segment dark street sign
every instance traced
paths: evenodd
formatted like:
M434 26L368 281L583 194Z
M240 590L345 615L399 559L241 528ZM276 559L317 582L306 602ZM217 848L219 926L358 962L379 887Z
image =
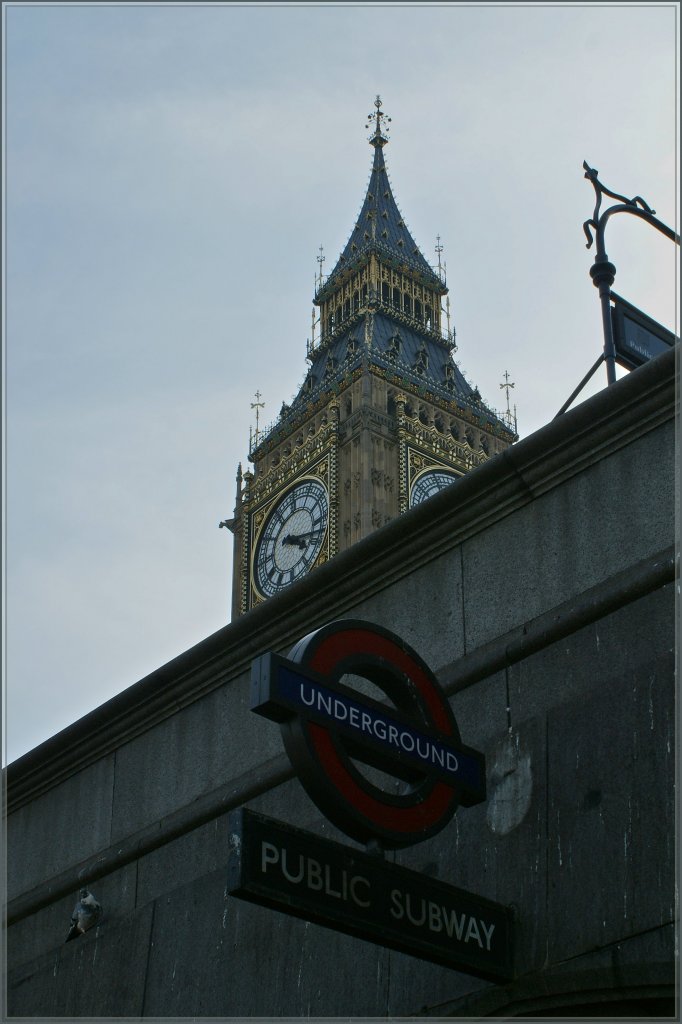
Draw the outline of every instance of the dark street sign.
M509 980L513 975L513 915L510 908L381 859L241 808L229 814L228 892L232 895L392 949L489 980Z
M677 339L674 334L612 291L611 295L614 305L611 310L616 358L621 365L630 370L637 368L674 345Z

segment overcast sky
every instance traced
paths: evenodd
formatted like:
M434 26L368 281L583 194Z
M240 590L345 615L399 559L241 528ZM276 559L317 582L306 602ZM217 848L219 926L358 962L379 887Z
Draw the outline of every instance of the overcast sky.
M392 121L386 160L396 200L416 242L432 263L437 234L442 239L461 369L491 407L504 408L503 373L509 370L522 438L550 420L600 353L602 320L581 225L593 212L594 193L581 168L586 158L611 190L644 197L668 225L677 220L676 55L679 5L305 5L4 5L6 258L4 347L6 452L6 760L12 760L219 628L230 618L231 535L217 524L233 512L237 462L246 460L253 393L262 392L268 423L303 379L319 245L331 270L353 227L365 192L373 155L364 126L378 92ZM676 247L641 221L625 216L610 221L606 248L618 271L613 289L676 331ZM590 393L606 384L602 367Z

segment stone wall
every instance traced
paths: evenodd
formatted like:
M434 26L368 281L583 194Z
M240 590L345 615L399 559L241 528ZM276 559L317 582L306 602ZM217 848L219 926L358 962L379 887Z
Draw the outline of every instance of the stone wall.
M8 1014L24 1016L472 1016L608 1004L612 1011L668 1006L674 984L675 530L675 353L666 354L494 458L462 480L319 568L300 583L216 633L11 765L8 771ZM436 671L452 702L464 742L486 752L488 802L459 812L444 832L389 859L515 908L518 921L516 979L501 987L226 896L227 813L240 804L352 845L322 818L293 776L276 726L249 712L250 659L268 649L283 652L318 625L345 616L376 622L403 636ZM63 945L80 885L89 884L106 912L96 931Z

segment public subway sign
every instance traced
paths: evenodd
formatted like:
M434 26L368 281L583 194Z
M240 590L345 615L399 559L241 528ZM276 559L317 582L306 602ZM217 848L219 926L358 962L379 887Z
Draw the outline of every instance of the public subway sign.
M496 982L512 977L512 913L508 908L411 870L386 862L382 858L343 846L240 807L229 816L228 889L232 895L427 960Z
M299 640L286 658L269 652L253 661L251 710L279 724L285 748L304 788L323 814L344 833L367 846L368 853L350 848L240 808L230 816L229 892L233 895L395 949L489 979L512 977L512 911L507 907L389 862L382 851L406 847L434 836L448 824L459 805L472 806L485 800L485 761L482 753L463 743L452 709L433 672L414 650L395 634L365 621L341 619Z
M483 754L463 744L449 702L428 666L407 644L386 630L363 621L349 620L332 623L298 642L287 659L269 652L254 661L252 668L252 710L279 723L285 747L303 785L320 810L345 833L362 842L377 840L384 846L398 848L427 839L447 825L459 804L470 806L485 800L485 764ZM394 783L390 792L358 767L358 762L405 783L398 794ZM357 688L367 681L383 701ZM343 677L355 679L355 686L342 681Z

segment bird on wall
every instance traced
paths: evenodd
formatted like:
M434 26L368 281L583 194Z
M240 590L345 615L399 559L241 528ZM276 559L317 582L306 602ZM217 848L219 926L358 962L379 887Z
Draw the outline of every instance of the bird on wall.
M78 937L97 924L102 916L102 907L92 894L87 888L80 888L79 899L74 908L71 920L71 926L65 941L69 941Z

